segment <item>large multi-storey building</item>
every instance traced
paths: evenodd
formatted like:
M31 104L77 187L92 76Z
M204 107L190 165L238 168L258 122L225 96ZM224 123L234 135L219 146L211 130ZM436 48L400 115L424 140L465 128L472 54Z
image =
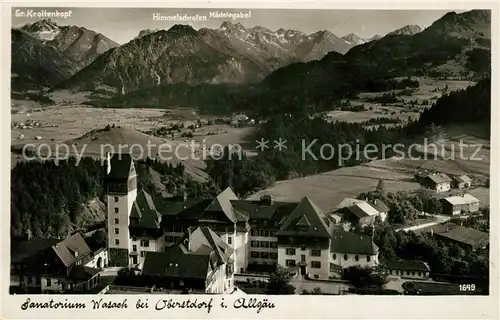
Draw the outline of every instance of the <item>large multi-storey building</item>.
M307 274L319 278L326 278L338 276L339 270L352 265L373 266L377 264L378 248L373 244L371 236L347 233L339 229L334 219L324 214L307 196L298 202L275 202L271 196L265 196L258 200L240 200L229 187L212 199L192 199L181 197L154 199L145 191L137 191L134 163L129 155L115 155L108 163L108 210L108 237L111 263L124 266L134 266L142 269L148 252L171 252L178 249L180 244L189 252L191 238L186 236L192 229L198 227L212 232L231 249L231 263L236 273L244 273L256 265L280 265L299 269L302 274Z

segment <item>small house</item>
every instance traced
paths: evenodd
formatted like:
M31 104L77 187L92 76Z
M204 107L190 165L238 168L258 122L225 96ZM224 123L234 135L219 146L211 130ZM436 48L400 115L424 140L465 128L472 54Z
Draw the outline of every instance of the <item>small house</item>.
M446 174L438 173L433 173L435 174L431 174L424 176L421 180L421 184L425 187L433 190L439 193L440 192L445 192L450 190L451 189L451 185L452 179L448 176Z
M468 194L461 195L449 197L442 199L443 209L443 213L451 215L458 215L468 213L473 213L479 211L479 205L480 201L472 195Z
M462 175L458 176L453 176L453 188L464 189L470 188L472 183L472 179L465 175Z

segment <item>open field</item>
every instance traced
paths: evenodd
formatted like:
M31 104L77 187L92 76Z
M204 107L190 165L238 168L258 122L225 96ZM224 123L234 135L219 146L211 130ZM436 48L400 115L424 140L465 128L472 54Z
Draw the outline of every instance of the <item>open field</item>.
M298 201L304 197L307 196L325 212L330 212L346 197L352 197L356 198L360 193L375 189L379 179L384 179L387 191L391 192L407 190L411 191L419 188L419 184L410 180L414 177L411 174L400 171L373 167L369 164L353 167L348 167L311 176L283 181L279 181L273 186L265 190L258 192L250 197L250 199L258 199L265 194L270 194L274 196L277 201Z
M421 77L412 77L420 82L420 87L410 94L398 94L402 90L393 90L397 95L398 101L393 103L380 103L369 100L388 93L392 93L393 91L370 93L363 93L359 94L358 98L351 101L351 106L358 106L363 105L366 110L358 112L334 110L326 113L327 117L331 121L362 122L377 118L385 118L396 119L402 124L408 121L409 117L413 120L418 119L420 112L429 107L443 94L443 89L447 87L448 92L464 89L475 84L470 81L446 80L438 80Z
M444 160L439 156L428 154L427 158L415 159L403 158L405 159L390 158L373 161L359 166L343 168L311 176L278 182L273 186L265 190L260 191L251 196L250 199L256 199L265 194L271 194L279 201L297 201L306 196L310 197L324 212L330 212L346 197L356 197L361 193L375 189L379 179L384 179L387 192L402 191L411 191L421 188L413 179L415 174L422 170L436 171L448 174L467 174L473 178L476 187L470 192L480 200L482 206L489 205L489 189L483 186L489 177L490 158L489 139L485 139L476 126L463 127L449 127L449 132L456 135L446 142L444 146L456 145L455 149L450 148L446 149L446 158L451 160ZM481 160L471 159L477 148L476 146L462 147L462 159L458 145L460 139L465 144L481 144L483 148L478 152L482 155ZM479 132L476 136L475 132Z
M157 155L159 146L173 150L177 148L179 156L183 158L189 156L192 152L191 140L200 145L205 145L207 151L214 144L226 145L231 144L239 144L243 147L247 146L246 137L252 132L253 127L237 128L224 124L207 125L197 128L192 139L181 137L182 133L191 131L185 128L175 133L174 138L168 137L156 137L142 133L153 129L179 123L186 125L202 118L193 111L187 108L159 109L115 109L82 107L67 107L49 107L41 109L33 109L12 114L12 124L16 124L11 130L11 145L19 147L29 143L36 145L47 144L54 150L56 144L69 144L71 154L83 152L87 156L100 157L102 145L113 145L116 153L119 145L126 145L127 151L132 151L132 145L140 145L145 150L152 150L149 154L144 150L144 157L149 155L153 157ZM194 159L189 159L183 162L189 170L200 176L206 176L202 170L206 166L202 160ZM13 165L22 159L20 155L12 154L11 159ZM102 130L106 125L115 126L108 131ZM173 162L181 161L172 152ZM148 148L147 143L156 146ZM202 158L202 152L196 158Z

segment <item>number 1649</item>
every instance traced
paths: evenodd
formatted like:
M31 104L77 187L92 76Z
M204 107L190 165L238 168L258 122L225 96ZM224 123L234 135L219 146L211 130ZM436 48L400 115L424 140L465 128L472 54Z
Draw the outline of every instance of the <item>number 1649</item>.
M475 291L475 284L460 284L459 286L459 290L462 291Z

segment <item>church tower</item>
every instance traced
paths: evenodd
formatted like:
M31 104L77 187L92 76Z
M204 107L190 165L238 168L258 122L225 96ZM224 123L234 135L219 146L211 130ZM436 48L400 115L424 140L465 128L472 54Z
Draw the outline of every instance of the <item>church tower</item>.
M137 176L132 157L128 154L114 154L111 159L108 153L106 168L107 173L106 178L107 214L108 245L109 251L109 260L113 265L122 266L129 266L129 260L130 237L129 230L130 216L133 204L137 196Z

